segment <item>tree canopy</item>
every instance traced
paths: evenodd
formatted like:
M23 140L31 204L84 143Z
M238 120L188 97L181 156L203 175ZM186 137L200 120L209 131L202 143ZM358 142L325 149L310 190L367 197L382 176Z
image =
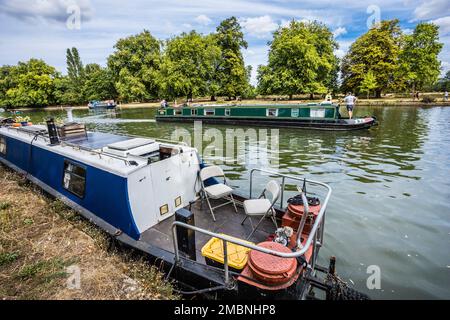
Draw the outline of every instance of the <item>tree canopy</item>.
M216 93L224 96L235 97L245 93L249 86L249 79L246 67L243 59L242 48L247 49L248 44L244 39L244 35L241 27L236 17L231 17L221 22L219 26L217 27L215 36L217 43L221 50L221 53L219 63L215 72L215 84L219 84L220 90L217 92L213 91L212 96Z
M159 80L160 90L161 96L175 98L184 96L190 98L209 94L214 80L214 75L220 60L220 49L212 35L204 36L192 30L190 33L184 33L171 39L166 42L165 49L162 61Z
M288 26L279 28L274 34L273 40L268 44L270 45L268 66L259 66L258 71L258 85L259 91L263 94L285 94L290 96L301 93L325 93L331 89L331 85L336 77L336 68L338 60L334 53L338 46L330 30L324 25L318 22L304 22L292 21Z
M116 50L108 59L108 66L112 73L120 99L127 101L144 101L153 98L157 98L159 88L158 81L159 69L161 61L161 45L160 41L153 37L149 31L145 30L142 33L118 40L114 47Z
M7 106L44 106L55 103L55 79L59 76L55 68L46 64L43 60L35 59L31 59L27 62L19 62L17 66L7 67L2 67L0 87L3 92L0 95L2 98L1 104Z
M438 56L443 46L439 41L439 37L438 26L431 23L419 23L415 28L413 34L404 36L404 45L400 54L400 71L398 75L414 93L416 89L420 90L435 83L438 79L440 72L440 63Z

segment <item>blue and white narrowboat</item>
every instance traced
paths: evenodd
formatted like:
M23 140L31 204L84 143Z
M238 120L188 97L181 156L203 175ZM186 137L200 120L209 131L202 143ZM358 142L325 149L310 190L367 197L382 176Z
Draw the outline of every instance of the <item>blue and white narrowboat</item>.
M209 297L262 298L268 297L298 299L313 298L312 290L322 290L327 298L346 298L331 292L347 292L352 289L335 290L339 283L334 272L334 259L327 268L317 265L317 257L324 240L325 214L331 191L327 184L271 172L262 197L254 196L254 174L264 170L254 169L250 175L250 195L239 194L227 182L225 176L219 167L203 165L196 149L182 144L141 137L124 136L106 133L85 131L84 126L70 123L58 129L51 120L45 125L15 127L5 121L0 127L0 162L24 175L47 192L67 204L116 239L137 250L151 261L158 263L171 279L175 279L180 292L186 295L201 294ZM287 181L298 184L299 195L289 199L287 207L283 205L284 187ZM307 187L323 189L322 199L308 196ZM360 293L359 298L367 297Z

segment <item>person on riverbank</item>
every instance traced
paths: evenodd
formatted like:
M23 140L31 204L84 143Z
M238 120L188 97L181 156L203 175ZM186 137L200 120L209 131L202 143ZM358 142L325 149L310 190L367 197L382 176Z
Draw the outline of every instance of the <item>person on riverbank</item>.
M448 91L445 91L444 96L444 101L448 101Z
M344 99L344 101L346 105L347 110L349 114L349 118L352 119L353 113L353 111L357 98L350 93L352 92L348 92Z

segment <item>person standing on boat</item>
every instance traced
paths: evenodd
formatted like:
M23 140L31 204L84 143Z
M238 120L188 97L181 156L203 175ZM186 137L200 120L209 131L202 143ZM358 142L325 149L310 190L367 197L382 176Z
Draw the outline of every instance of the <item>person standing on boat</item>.
M357 98L350 93L352 92L348 92L345 98L344 99L345 104L346 102L346 107L349 114L349 118L352 119L353 113L353 111Z
M167 106L167 101L164 99L163 99L160 104L161 106L161 108L166 108Z

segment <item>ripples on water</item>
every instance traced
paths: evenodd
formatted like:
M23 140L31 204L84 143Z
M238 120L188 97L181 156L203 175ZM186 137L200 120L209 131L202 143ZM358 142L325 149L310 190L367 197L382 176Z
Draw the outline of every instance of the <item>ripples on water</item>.
M354 283L357 288L368 293L375 298L389 299L424 298L450 298L450 108L427 108L389 107L361 108L356 111L360 114L375 114L381 125L368 131L346 132L321 132L286 129L279 129L279 150L271 150L270 145L254 142L237 149L238 154L228 158L226 153L210 156L208 160L223 160L223 166L232 184L243 192L248 193L250 168L262 167L293 175L300 175L331 184L333 192L327 213L325 244L321 252L321 263L326 265L329 255L336 255L338 272L346 280ZM154 110L135 109L103 114L96 114L75 110L74 115L94 130L166 138L171 138L173 130L180 127L192 132L193 124L154 123ZM367 269L368 265L378 265L381 269L381 290L366 290ZM64 116L64 112L31 112L32 121L37 122L48 116ZM204 125L203 129L216 129L225 136L227 127ZM260 188L267 181L268 177L256 176ZM295 185L289 185L288 189L294 191Z

